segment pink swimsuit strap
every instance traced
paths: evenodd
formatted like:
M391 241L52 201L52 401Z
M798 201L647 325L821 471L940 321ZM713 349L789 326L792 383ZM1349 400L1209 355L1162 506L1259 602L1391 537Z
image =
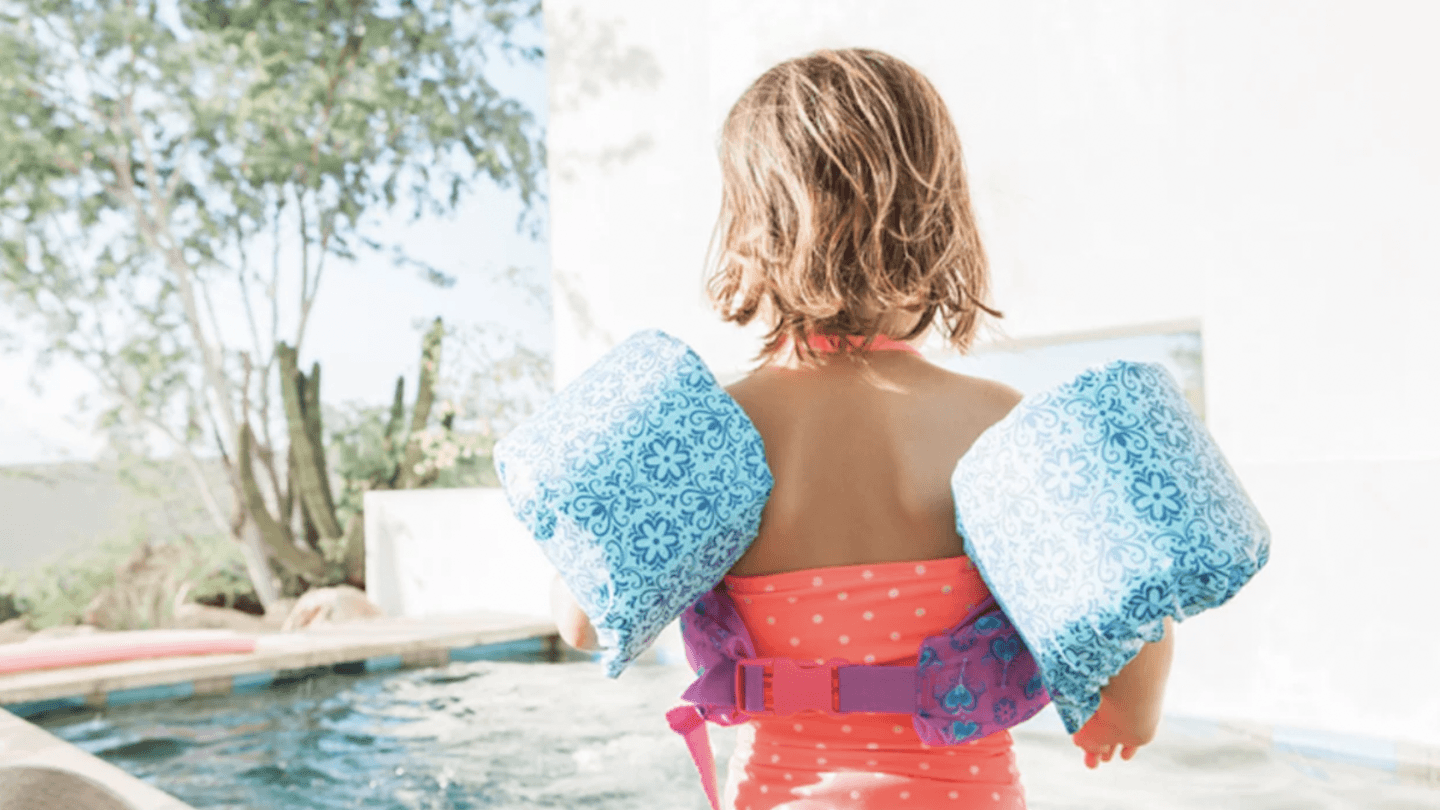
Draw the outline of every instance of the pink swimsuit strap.
M917 355L922 354L914 346L886 335L881 334L875 336L869 348L870 351L902 351ZM810 334L806 340L810 348L820 352L839 352L841 336L820 334ZM854 347L863 346L866 337L858 335L842 336Z
M909 579L921 574L941 572L966 576L975 569L973 563L965 554L950 557L918 560L849 564L801 569L777 573L739 576L727 574L723 580L728 590L747 593L783 591L818 586L825 577L833 574L845 579L858 579L868 582L887 582L893 579Z

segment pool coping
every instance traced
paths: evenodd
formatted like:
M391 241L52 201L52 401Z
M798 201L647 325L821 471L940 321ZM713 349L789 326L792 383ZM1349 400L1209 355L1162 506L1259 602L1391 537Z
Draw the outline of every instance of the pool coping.
M127 802L131 810L193 810L192 806L97 757L0 708L0 767L21 766L47 766L75 772L100 784Z
M152 658L0 675L0 707L21 718L61 708L99 707L190 696L252 691L330 670L348 673L381 671L420 666L442 666L453 660L474 660L474 656L516 653L521 649L495 651L494 645L526 642L554 648L557 643L554 623L534 617L492 613L408 619L377 619L314 627L299 632L260 634L255 652Z
M56 709L123 705L144 701L254 691L289 681L332 672L355 674L507 657L523 653L555 653L559 650L554 624L534 617L490 613L417 619L387 619L314 627L298 633L261 635L254 653L146 659L0 675L0 766L45 766L65 769L89 778L118 794L134 810L194 810L189 804L23 719Z

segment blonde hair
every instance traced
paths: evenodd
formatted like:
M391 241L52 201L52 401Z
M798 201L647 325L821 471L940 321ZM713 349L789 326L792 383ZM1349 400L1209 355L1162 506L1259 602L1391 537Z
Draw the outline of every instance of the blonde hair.
M912 329L896 338L907 340L921 335L938 320L951 344L962 352L972 344L982 312L998 318L1002 314L988 306L988 265L971 210L959 139L943 100L925 77L903 61L872 49L821 50L771 68L748 88L728 114L721 135L723 199L711 246L710 298L725 320L747 325L768 304L773 321L759 359L774 358L790 340L803 359L815 359L806 341L810 335L860 335L873 340L896 309L919 315Z

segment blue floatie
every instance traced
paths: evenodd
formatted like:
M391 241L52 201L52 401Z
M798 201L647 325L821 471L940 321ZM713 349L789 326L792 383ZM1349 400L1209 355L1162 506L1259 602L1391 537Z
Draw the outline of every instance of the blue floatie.
M1204 427L1162 366L1123 361L1085 372L1070 382L1028 397L981 436L958 463L952 478L957 530L980 573L1038 662L1042 678L1069 733L1078 731L1099 706L1099 689L1135 656L1144 642L1162 638L1164 616L1180 620L1226 602L1267 562L1269 530Z
M1122 362L1082 374L1074 381L1028 398L982 435L957 465L952 479L959 535L994 596L1039 663L1040 673L1068 729L1075 732L1099 705L1099 689L1136 654L1143 642L1159 639L1164 615L1182 619L1227 600L1265 563L1269 538L1263 522L1179 391L1158 366ZM614 678L695 601L716 586L753 540L773 483L759 432L692 350L669 335L654 330L638 333L619 345L495 446L496 466L513 510L537 540L598 632L606 674Z
M680 341L655 329L639 333L622 342L494 447L495 465L513 511L532 533L596 629L606 673L613 678L648 647L670 622L719 582L756 537L762 511L773 484L760 435L738 404L725 392L697 355Z

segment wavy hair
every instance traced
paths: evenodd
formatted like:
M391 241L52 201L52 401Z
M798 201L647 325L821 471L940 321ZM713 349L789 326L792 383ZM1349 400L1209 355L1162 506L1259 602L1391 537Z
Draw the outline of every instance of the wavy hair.
M774 358L791 340L804 360L816 357L806 341L810 335L858 335L873 340L896 310L919 316L912 329L895 337L907 341L939 322L952 346L963 352L972 344L982 314L1002 315L988 305L988 264L974 221L958 135L943 100L925 77L903 61L872 49L821 50L772 67L748 88L728 114L719 140L724 194L711 244L708 294L724 320L746 325L768 306L771 328L757 360Z

